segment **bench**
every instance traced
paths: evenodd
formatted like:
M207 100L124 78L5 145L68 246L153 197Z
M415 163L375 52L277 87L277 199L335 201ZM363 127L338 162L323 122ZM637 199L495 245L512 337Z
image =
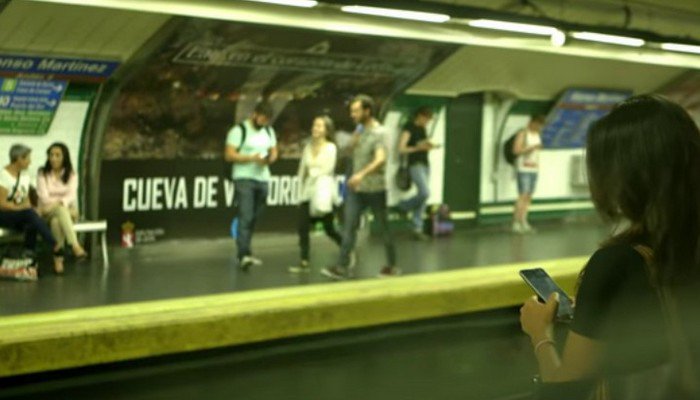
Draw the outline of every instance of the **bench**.
M106 237L107 231L107 220L102 220L98 221L81 221L74 223L74 228L76 233L100 233L100 243L104 265L106 268L109 264L107 241ZM21 236L21 233L8 229L0 228L0 238L8 238L17 236Z

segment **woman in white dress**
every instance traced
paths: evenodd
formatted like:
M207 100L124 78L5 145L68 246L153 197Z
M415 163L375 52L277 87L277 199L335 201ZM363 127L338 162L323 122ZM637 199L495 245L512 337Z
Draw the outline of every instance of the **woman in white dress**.
M311 141L304 147L298 171L300 186L300 200L298 229L301 258L299 265L289 269L292 273L306 272L310 270L309 262L310 242L309 237L310 229L318 222L322 222L325 234L339 246L341 242L341 237L334 224L333 206L337 193L334 175L337 157L337 149L334 143L329 139L334 131L334 124L331 118L327 116L319 116L313 120Z

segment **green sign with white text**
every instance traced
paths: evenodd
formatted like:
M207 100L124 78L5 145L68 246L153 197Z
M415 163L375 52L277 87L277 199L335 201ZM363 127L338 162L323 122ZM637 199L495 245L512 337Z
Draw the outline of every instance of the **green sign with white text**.
M48 131L54 115L67 86L67 82L59 81L50 81L26 79L20 79L0 78L0 135L43 135Z

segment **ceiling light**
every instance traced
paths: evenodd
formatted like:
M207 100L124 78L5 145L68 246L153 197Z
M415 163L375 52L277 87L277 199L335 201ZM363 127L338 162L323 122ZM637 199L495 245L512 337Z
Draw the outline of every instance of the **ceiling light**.
M340 8L344 12L393 18L413 20L427 22L443 23L450 20L450 15L422 12L385 8L362 6L352 5L354 6L344 6Z
M566 43L566 34L562 31L558 30L552 34L550 38L550 40L553 46L560 47L564 46Z
M274 4L291 6L309 8L314 7L318 5L318 1L314 0L245 0L249 1Z
M629 37L603 34L591 32L575 32L570 35L577 39L591 41L629 46L634 47L640 47L644 45L645 41L641 39Z
M700 54L700 46L674 43L662 43L661 48L665 50L690 53Z
M559 30L549 26L527 24L485 19L479 19L477 20L468 21L468 25L474 27L508 31L540 35L550 36Z

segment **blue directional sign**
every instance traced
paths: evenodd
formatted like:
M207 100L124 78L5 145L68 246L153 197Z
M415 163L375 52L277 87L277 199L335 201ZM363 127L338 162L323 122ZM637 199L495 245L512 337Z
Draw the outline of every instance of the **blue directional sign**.
M35 74L44 76L49 78L64 79L72 81L76 80L100 82L109 78L120 64L119 62L102 60L67 58L43 56L31 56L0 53L0 72L14 74Z
M588 130L591 124L605 115L618 103L633 95L631 91L604 90L590 89L568 89L557 102L548 116L546 124L542 131L542 139L544 148L580 148L585 147Z
M0 78L0 134L9 134L40 135L46 133L67 86L67 81L53 81L26 79L20 79Z

